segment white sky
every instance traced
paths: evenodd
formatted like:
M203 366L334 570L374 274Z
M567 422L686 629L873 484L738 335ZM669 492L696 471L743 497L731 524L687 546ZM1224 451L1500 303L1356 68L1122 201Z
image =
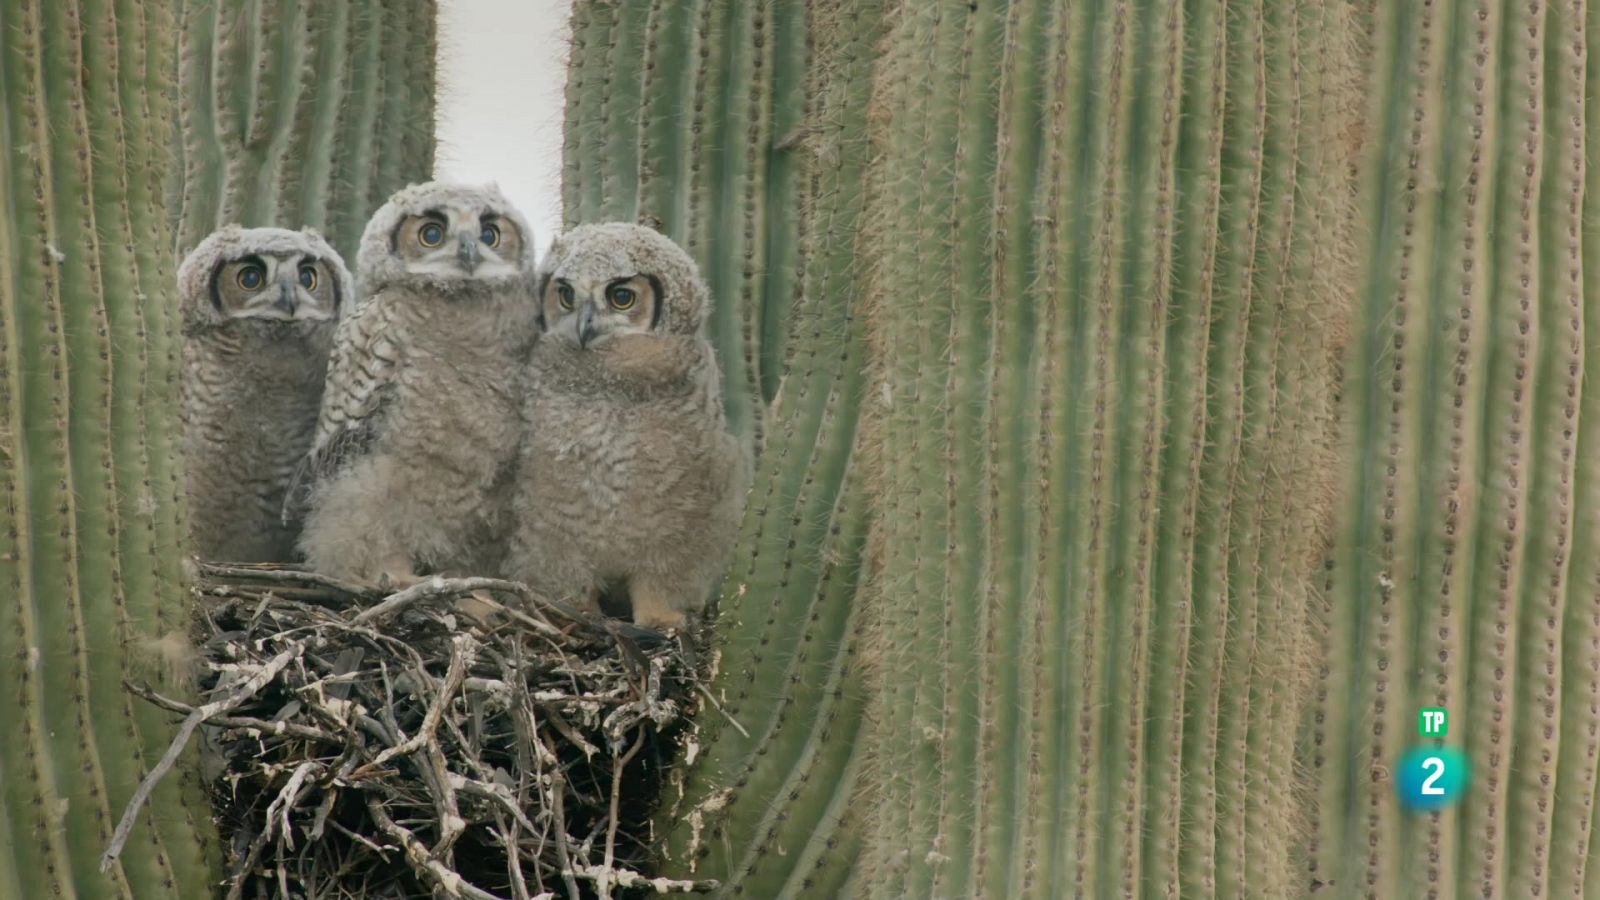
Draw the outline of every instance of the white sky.
M494 181L529 220L541 254L560 225L559 183L569 0L441 0L439 30L438 146L435 177L466 182Z

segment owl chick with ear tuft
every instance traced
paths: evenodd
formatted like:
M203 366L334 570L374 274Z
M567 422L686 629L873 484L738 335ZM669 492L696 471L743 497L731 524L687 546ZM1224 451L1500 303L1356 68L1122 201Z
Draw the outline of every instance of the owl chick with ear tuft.
M361 242L357 269L362 301L339 326L314 442L308 459L309 507L300 545L312 570L354 582L396 588L415 583L419 574L480 574L498 569L504 537L507 487L521 429L514 382L522 360L537 335L537 310L533 301L533 236L523 217L493 185L478 187L434 182L397 191L370 219Z
M310 446L317 419L333 332L353 293L350 276L340 256L316 232L230 226L207 237L185 258L178 271L184 366L181 388L191 532L194 550L204 559L243 562L286 561L294 557L296 522L278 515L292 474Z
M709 295L692 259L670 239L641 225L616 223L576 227L556 240L544 263L539 290L545 333L531 355L525 382L527 432L519 458L508 574L549 595L598 606L602 595L627 593L635 623L654 628L682 628L688 612L701 610L727 563L743 509L748 479L747 452L726 427L714 350L705 335Z

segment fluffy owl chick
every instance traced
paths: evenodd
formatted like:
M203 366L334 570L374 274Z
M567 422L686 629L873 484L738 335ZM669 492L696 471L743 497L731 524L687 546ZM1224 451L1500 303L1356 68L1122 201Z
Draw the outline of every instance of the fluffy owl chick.
M505 493L520 433L520 405L513 395L518 370L537 329L531 233L525 221L496 187L430 183L403 188L372 216L361 241L356 272L362 300L338 328L308 468L312 486L300 545L312 570L351 581L393 587L414 583L417 573L481 573L498 569L504 542Z
M681 627L687 612L700 610L725 566L743 509L749 469L742 445L726 430L715 354L704 333L709 299L692 259L672 241L646 227L616 223L577 227L556 240L544 264L539 288L545 331L526 368L525 420L531 424L520 451L508 574L547 594L597 606L601 593L627 592L635 623L654 628Z
M353 291L348 271L339 255L316 232L230 226L209 236L186 257L178 272L184 355L182 404L191 531L194 549L204 559L231 561L285 561L294 557L296 522L278 515L292 474L312 443L334 327Z

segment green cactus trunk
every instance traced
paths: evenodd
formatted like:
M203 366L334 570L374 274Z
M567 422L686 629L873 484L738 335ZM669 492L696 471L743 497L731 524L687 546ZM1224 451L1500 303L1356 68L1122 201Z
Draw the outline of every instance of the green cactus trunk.
M0 0L0 289L0 685L0 897L194 896L216 882L218 857L208 806L191 778L160 783L120 858L102 874L100 860L123 808L172 735L170 717L128 696L122 682L132 678L180 694L188 661L176 399L178 338L173 298L175 198L182 197L186 247L223 220L321 225L350 251L369 211L392 187L427 175L432 159L433 4L404 4L382 17L376 4L190 3L181 15L175 2ZM170 148L181 119L181 181ZM396 139L380 147L374 128Z
M760 897L834 896L852 869L862 812L852 795L866 754L860 740L865 698L859 654L866 610L859 605L869 511L866 476L856 452L867 371L865 271L857 264L868 159L868 114L883 5L859 0L746 4L723 0L671 0L635 7L580 0L574 7L564 190L568 222L635 218L654 223L693 251L720 302L713 326L732 426L764 446L737 555L720 602L715 709L702 716L695 758L672 774L663 850L672 869L718 879Z
M317 228L352 264L360 235L371 213L397 188L431 177L434 155L436 1L396 3L362 0L316 3L275 0L182 0L180 153L182 157L181 205L177 208L179 252L190 249L213 230L226 224Z
M215 880L216 850L207 808L197 792L174 779L159 787L120 861L102 875L99 860L123 807L171 735L169 718L134 700L121 688L126 677L162 684L168 667L183 669L188 612L180 569L179 482L176 464L176 343L171 236L163 200L168 175L175 20L169 3L0 1L0 325L0 651L0 855L0 897L152 897L190 894Z
M902 5L877 86L885 121L871 234L874 389L869 392L878 573L863 602L872 610L871 810L862 886L866 896L1288 896L1291 878L1293 743L1308 644L1310 573L1329 504L1336 342L1346 308L1338 276L1350 239L1340 189L1348 168L1338 136L1349 91L1342 41L1353 27L1338 3L1039 3L975 9L964 3Z
M749 896L1169 896L1289 893L1294 839L1309 827L1294 811L1294 735L1309 680L1313 575L1331 507L1337 345L1349 308L1353 18L1339 2L1093 3L659 2L635 7L578 0L569 95L566 188L568 221L642 217L689 244L707 270L720 305L714 329L730 401L764 451L717 629L717 670L696 751L679 769L663 821L666 864Z
M1600 193L1585 160L1597 127L1600 72L1585 48L1600 27L1600 11L1581 2L1412 4L1395 1L1375 10L1364 54L1372 85L1360 206L1369 227L1358 273L1360 321L1349 362L1345 417L1351 452L1343 463L1338 537L1329 561L1327 652L1305 754L1318 786L1317 830L1308 855L1309 882L1342 897L1600 897L1594 810L1600 682L1595 663L1600 639L1600 398L1590 384L1600 326L1593 261ZM1409 815L1394 801L1395 760L1404 749L1421 744L1417 709L1436 706L1451 713L1447 745L1466 749L1474 769L1465 802L1444 812Z

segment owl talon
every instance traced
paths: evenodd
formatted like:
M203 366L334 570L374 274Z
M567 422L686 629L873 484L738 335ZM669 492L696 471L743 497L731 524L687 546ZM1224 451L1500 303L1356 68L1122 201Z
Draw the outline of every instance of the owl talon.
M657 591L635 585L632 592L633 620L635 625L663 632L682 630L686 624L685 612L667 601L666 597Z
M394 560L380 568L376 583L378 588L386 593L396 593L414 586L425 580L422 576L415 575L409 562Z

